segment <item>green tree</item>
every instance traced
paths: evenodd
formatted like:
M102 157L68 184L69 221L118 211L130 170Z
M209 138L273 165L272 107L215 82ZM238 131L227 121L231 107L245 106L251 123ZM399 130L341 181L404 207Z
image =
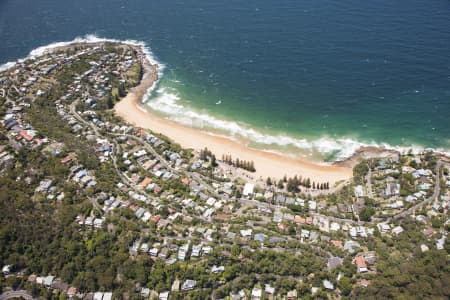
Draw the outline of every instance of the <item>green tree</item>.
M361 221L370 221L372 216L376 213L375 212L374 208L370 207L364 207L360 212L359 216Z
M284 184L283 180L279 180L277 187L280 189L283 189L284 188Z
M351 292L352 291L352 287L350 279L348 277L344 277L340 279L339 283L342 293L344 296L348 296Z

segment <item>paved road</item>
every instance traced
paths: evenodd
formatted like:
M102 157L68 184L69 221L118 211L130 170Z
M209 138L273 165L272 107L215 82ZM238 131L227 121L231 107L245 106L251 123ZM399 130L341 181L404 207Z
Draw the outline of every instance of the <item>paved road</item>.
M432 196L421 202L413 206L406 210L402 211L402 212L395 215L388 219L388 221L394 220L405 217L406 216L411 215L417 210L429 204L433 201L439 196L440 190L440 169L442 165L442 161L438 161L436 165L435 173L434 188L434 192Z
M110 135L117 136L125 136L129 138L133 139L139 142L144 145L144 148L150 152L153 156L171 172L178 175L183 176L183 174L179 171L175 169L171 166L166 161L148 142L141 138L133 135L127 134L112 134ZM221 195L218 194L215 189L203 180L200 175L192 172L186 172L187 175L192 179L193 179L203 186L213 195L218 198L221 198Z
M112 153L111 157L113 162L114 167L116 170L118 175L121 179L123 183L125 183L135 191L139 193L143 192L141 189L137 188L135 184L130 181L128 177L127 179L118 168L117 164L117 160L114 154L118 151L119 147L116 141L114 140L114 144ZM98 132L98 127L91 123L85 120L76 112L75 107L79 100L75 100L70 106L70 112L75 118L81 122L86 126L90 127L94 131L96 138L103 138L103 135ZM121 134L110 134L115 136L119 136L123 135L131 137L140 141L144 142L143 140L131 135ZM89 199L95 207L99 208L99 205L95 203L90 199ZM155 198L144 192L148 197L153 199ZM150 147L153 152L157 153ZM165 161L162 162L165 163Z
M435 186L433 195L424 201L396 215L386 220L390 221L410 215L416 210L428 204L438 197L440 191L439 180L439 170L443 162L439 161L436 166ZM136 136L128 134L118 134L110 133L110 135L117 136L125 136L135 140L143 144L146 149L168 169L173 173L180 175L182 175L179 171L172 168L160 154L145 140ZM207 189L211 194L220 199L224 197L224 195L219 195L215 189L204 180L199 174L192 172L185 172L188 176L196 181ZM76 101L70 105L70 112L80 121L91 128L92 128L97 137L103 136L98 132L98 128L93 124L83 119L75 110ZM349 224L360 225L366 222L359 222L349 219L342 219L311 212L310 215L321 217L326 217L331 221ZM254 200L238 199L238 201L244 204L251 205L251 204L256 205L264 204L274 209L280 209L285 207ZM371 175L371 171L370 169L367 177L369 198L372 196ZM122 173L117 168L115 157L113 156L113 162L118 173ZM125 180L135 191L138 191L137 187ZM123 174L118 174L122 180L124 179ZM116 149L118 145L115 141Z
M79 99L78 99L74 101L69 105L70 112L76 119L92 129L94 132L96 137L99 138L103 136L98 132L98 128L93 124L92 123L85 120L77 113L75 109L76 105L79 101Z
M360 222L350 219L348 219L338 218L310 211L308 214L312 216L328 218L331 221L341 223L357 225L362 225L366 223L367 222L359 221ZM265 202L261 202L257 200L253 200L245 199L241 198L241 199L236 200L242 204L251 205L260 205L271 208L273 212L275 209L279 209L277 210L286 209L286 206L282 206Z
M27 291L21 290L17 290L19 291L12 291L4 292L4 293L0 295L0 300L4 300L18 298L23 298L28 300L32 300L33 298Z
M127 134L117 133L110 133L110 135L119 137L120 136L124 136L135 140L140 143L144 145L145 149L149 151L155 158L159 160L161 164L162 164L174 173L178 172L172 168L159 153L155 150L154 149L148 142L141 138L133 135Z
M372 172L370 167L368 173L366 177L367 183L367 190L368 196L369 198L373 198L372 185L371 176L372 178Z
M87 196L88 200L90 201L94 208L98 210L99 211L102 216L103 214L103 212L101 206L98 204L97 200L91 197Z
M129 134L113 133L109 133L110 135L118 137L123 136L133 139L139 142L144 145L144 148L152 154L162 164L173 173L180 175L184 175L179 172L179 171L172 168L160 154L145 140L139 137ZM221 195L210 185L204 180L200 174L194 172L190 172L186 171L186 174L192 179L193 179L208 190L208 192L218 199L224 198L226 200L231 200L225 195ZM76 101L70 105L70 111L79 121L92 128L97 136L100 137L102 136L98 133L98 128L93 124L83 119L75 110ZM113 162L116 169L118 171L119 175L124 182L128 182L135 191L139 191L136 187L125 178L118 169L116 163L116 158L112 155ZM254 200L239 199L238 201L242 203L258 205L265 203L260 201ZM332 217L333 221L346 223L351 224L357 223L355 221L348 219L343 219L333 218ZM269 204L270 208L274 208L282 209L286 207L277 205ZM117 142L114 141L116 148L116 152L118 149ZM314 214L317 216L322 216L319 214ZM338 189L339 187L334 188ZM340 184L343 185L344 183Z

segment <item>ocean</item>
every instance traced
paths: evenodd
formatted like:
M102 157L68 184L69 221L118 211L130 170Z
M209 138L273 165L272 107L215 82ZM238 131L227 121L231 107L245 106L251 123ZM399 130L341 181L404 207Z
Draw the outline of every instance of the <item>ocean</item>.
M50 0L0 0L0 65L24 57L39 46L93 35L102 38L143 41L151 50L153 55L164 68L161 81L146 102L150 109L175 121L232 138L253 147L323 161L339 160L349 156L362 145L381 145L402 150L431 148L450 152L450 0L374 0L370 1L290 0L267 1L163 0L84 0L72 1Z

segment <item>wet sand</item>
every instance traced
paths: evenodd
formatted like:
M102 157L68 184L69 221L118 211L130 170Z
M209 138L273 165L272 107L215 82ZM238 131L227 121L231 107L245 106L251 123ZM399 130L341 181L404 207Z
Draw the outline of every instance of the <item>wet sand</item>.
M256 169L252 176L257 179L270 177L280 179L285 175L291 177L297 175L305 178L309 177L312 181L319 182L329 182L332 186L336 181L347 180L352 176L352 169L347 166L333 166L321 165L298 158L294 158L250 148L246 146L227 138L209 134L207 132L182 125L157 115L146 108L142 101L150 87L159 79L156 70L156 66L152 66L147 63L145 66L146 71L139 85L132 89L114 108L116 113L129 123L136 126L152 130L153 132L162 134L168 137L185 148L190 148L198 150L202 149L206 147L214 153L219 160L224 155L230 155L241 160L253 161Z

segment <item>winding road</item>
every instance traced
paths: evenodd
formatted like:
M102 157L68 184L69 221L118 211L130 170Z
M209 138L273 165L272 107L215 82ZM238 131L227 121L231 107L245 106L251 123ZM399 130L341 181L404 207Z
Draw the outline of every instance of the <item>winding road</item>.
M406 216L411 215L417 210L429 204L433 201L439 196L440 192L440 169L442 165L442 161L438 161L436 165L435 172L435 183L433 195L421 202L389 218L388 221L394 220L405 217Z
M23 290L19 290L17 291L12 291L4 292L4 293L0 295L0 300L14 299L21 298L29 300L32 300L33 298L27 291Z
M146 150L150 152L155 158L159 160L161 164L173 173L183 176L186 175L208 190L209 193L219 199L225 197L225 200L230 200L227 196L221 195L210 185L203 179L201 175L196 173L187 171L184 173L174 169L145 139L130 134L112 133L107 133L107 135L118 137L120 136L124 136L134 140L142 144ZM439 173L442 163L440 160L436 165L435 176L435 183L434 192L432 196L408 209L388 218L386 221L390 222L390 221L405 217L412 214L418 209L429 204L439 196L440 190L439 182L440 178ZM337 218L325 215L319 213L311 212L311 216L322 217L326 217L331 221L348 224L357 225L361 225L375 222L375 220L368 222L357 221L350 219ZM74 101L70 106L70 112L74 115L76 119L92 129L97 137L102 137L97 126L85 120L76 112L75 107L78 101ZM249 200L242 198L236 200L242 204L251 205L259 205L263 204L271 208L284 209L285 207L255 200ZM113 164L121 179L125 182L137 192L143 192L139 188L129 181L120 171L117 166L115 155L112 155ZM367 175L368 193L369 198L373 196L371 178L371 171L370 168ZM115 146L113 152L114 153L118 151L118 143L114 140ZM156 197L148 195L151 199Z

